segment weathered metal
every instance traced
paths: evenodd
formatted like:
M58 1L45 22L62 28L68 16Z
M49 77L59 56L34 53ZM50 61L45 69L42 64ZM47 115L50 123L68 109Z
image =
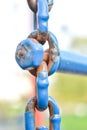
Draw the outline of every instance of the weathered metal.
M15 57L18 64L22 69L28 69L30 67L31 68L39 66L42 62L44 53L42 45L38 43L39 44L35 44L38 42L34 39L32 39L28 38L24 40L20 43L19 44L17 47ZM38 61L37 59L38 56Z
M35 110L43 111L49 108L50 120L49 126L49 130L60 130L60 123L61 119L60 116L59 107L53 98L48 96L48 87L49 85L48 76L52 75L54 72L58 72L82 74L87 75L87 57L83 56L80 56L72 53L61 51L59 50L58 46L58 42L55 36L52 32L48 31L48 24L49 16L49 12L51 9L53 4L53 0L27 0L28 2L28 4L31 9L35 14L34 15L35 20L34 23L34 28L35 30L24 40L17 46L15 57L18 64L22 69L25 69L29 71L32 75L36 77L36 97L35 97L28 101L25 112L25 129L28 130L48 130L48 128L44 126L43 126L36 128L35 121ZM49 49L44 51L43 46L48 41Z
M45 126L41 126L37 128L36 129L35 123L35 119L34 115L35 113L35 109L38 109L37 103L37 99L38 98L34 97L30 100L29 100L26 106L25 115L25 126L26 130L48 130L48 128L44 127ZM49 97L48 102L49 113L50 117L49 118L50 122L49 125L49 130L60 130L60 123L61 119L60 114L59 107L55 100L51 97ZM44 110L39 110L42 111Z
M57 70L58 66L59 53L58 42L54 34L53 33L48 31L47 33L45 32L46 33L42 33L37 30L33 32L29 35L29 38L32 38L37 40L40 44L44 45L46 42L47 41L48 41L49 47L49 49L45 51L44 52L43 61L45 61L47 65L48 76L49 75L53 74L56 70ZM35 67L32 71L32 74L35 74L36 70Z

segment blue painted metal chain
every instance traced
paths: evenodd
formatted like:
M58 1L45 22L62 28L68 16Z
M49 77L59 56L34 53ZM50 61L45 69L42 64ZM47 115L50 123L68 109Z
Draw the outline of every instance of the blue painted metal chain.
M82 74L87 75L87 57L83 56L80 56L72 53L61 51L59 51L58 44L58 42L54 34L48 30L49 11L51 10L53 4L53 0L27 0L30 8L34 13L34 28L35 30L24 40L20 43L18 44L15 56L16 60L18 64L21 68L29 71L32 75L36 76L36 97L34 97L28 101L26 108L25 115L25 130L48 130L48 128L42 126L38 128L36 128L35 123L35 119L34 114L35 108L39 110L39 111L43 111L49 108L50 117L49 130L60 130L60 123L61 119L60 116L59 107L55 101L52 97L48 96L48 88L49 84L48 77L49 76L55 72L57 71L62 72L74 73L78 74ZM47 42L45 41L48 41L49 47L49 49L44 51L43 49L43 45Z
M23 40L17 47L16 54L16 60L19 65L22 69L26 69L30 71L29 72L35 76L36 76L36 97L33 98L28 101L30 102L27 103L25 115L25 129L28 130L36 130L34 129L43 130L47 130L49 129L44 126L42 126L38 128L36 128L35 124L35 120L34 113L36 107L39 111L43 111L49 108L50 117L49 130L60 130L60 119L61 121L60 115L59 108L57 104L54 100L53 98L48 96L48 87L49 85L48 76L52 74L57 70L58 66L58 53L59 55L58 46L58 42L54 34L49 31L48 32L48 27L49 11L50 11L53 4L53 1L51 0L37 0L39 1L32 0L28 0L29 8L30 6L31 10L35 13L34 17L35 15L34 28L37 30L35 30L29 35L27 39ZM45 51L43 51L43 46L46 42L47 41L48 41L49 47L49 49Z

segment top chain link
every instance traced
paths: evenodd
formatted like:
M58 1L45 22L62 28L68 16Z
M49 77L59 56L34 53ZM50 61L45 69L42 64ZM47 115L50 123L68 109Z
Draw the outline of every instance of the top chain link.
M27 0L29 6L31 10L35 13L37 12L37 6L38 0ZM49 12L52 8L53 4L53 0L47 0L48 6L48 7Z

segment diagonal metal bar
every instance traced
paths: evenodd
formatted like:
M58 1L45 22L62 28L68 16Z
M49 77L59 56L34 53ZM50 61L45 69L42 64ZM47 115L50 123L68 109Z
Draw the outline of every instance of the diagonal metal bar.
M57 72L70 73L79 74L83 75L87 75L87 57L82 55L75 54L70 52L60 51L59 65L57 69Z

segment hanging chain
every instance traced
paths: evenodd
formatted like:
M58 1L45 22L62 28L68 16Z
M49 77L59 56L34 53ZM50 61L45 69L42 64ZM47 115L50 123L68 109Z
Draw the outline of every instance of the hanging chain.
M38 128L36 128L35 123L35 118L34 116L35 108L39 110L39 111L43 111L49 108L49 112L50 116L49 130L56 130L60 130L60 120L61 120L60 116L59 107L55 101L52 97L48 96L48 88L49 84L48 77L49 76L54 73L57 69L59 64L58 55L59 55L58 42L55 36L52 32L48 31L48 27L49 13L53 5L53 0L27 0L30 8L34 13L34 26L35 30L24 40L18 44L15 57L17 62L21 68L27 70L33 75L36 77L36 96L29 100L26 107L25 114L25 129L28 130L48 130L46 127L42 126ZM44 51L43 49L43 45L47 42L45 41L48 41L49 47L49 49Z

